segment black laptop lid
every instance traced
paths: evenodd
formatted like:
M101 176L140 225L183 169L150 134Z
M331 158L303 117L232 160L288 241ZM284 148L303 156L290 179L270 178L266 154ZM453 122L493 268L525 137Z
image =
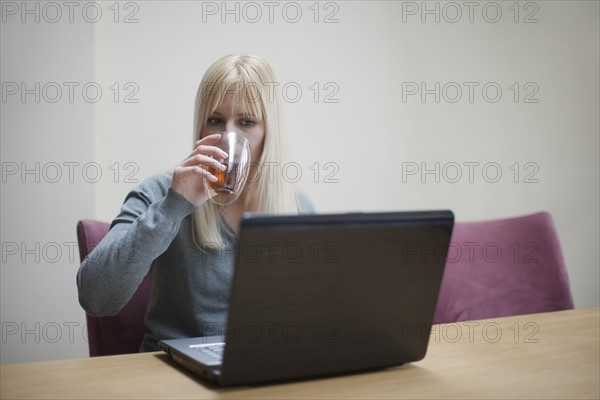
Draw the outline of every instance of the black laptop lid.
M222 384L248 383L336 373L396 365L421 359L425 356L455 216L449 211L374 213L273 217L247 216L243 219L238 241L236 266L232 288L221 378Z

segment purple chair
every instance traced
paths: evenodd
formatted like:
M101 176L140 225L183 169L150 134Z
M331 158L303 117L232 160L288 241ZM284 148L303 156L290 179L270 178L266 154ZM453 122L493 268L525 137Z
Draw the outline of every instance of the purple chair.
M144 318L149 300L151 284L150 279L146 276L131 299L115 316L107 317L97 317L86 314L89 351L91 357L98 356L132 353L138 353L144 334L147 330L144 323ZM82 261L98 244L107 233L110 225L105 222L90 220L80 220L77 225L77 233L80 256Z
M445 323L570 309L574 307L564 260L558 236L551 216L547 211L520 217L488 221L455 223L439 298L433 323Z

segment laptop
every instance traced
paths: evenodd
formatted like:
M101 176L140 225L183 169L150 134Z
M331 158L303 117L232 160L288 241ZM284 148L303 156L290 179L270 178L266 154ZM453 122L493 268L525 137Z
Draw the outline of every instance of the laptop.
M370 370L396 366L422 359L426 353L455 217L450 210L434 211L282 216L244 215L237 242L235 267L229 302L227 326L216 336L159 341L160 347L178 363L201 377L223 386L264 383Z

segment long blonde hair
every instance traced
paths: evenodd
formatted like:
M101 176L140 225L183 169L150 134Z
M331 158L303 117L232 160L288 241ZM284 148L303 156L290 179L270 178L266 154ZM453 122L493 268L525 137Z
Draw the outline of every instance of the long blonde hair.
M237 98L244 102L249 111L264 122L265 133L262 154L260 160L253 160L253 164L260 173L257 177L258 181L257 190L259 212L274 214L298 214L297 198L291 184L285 180L282 169L286 160L284 141L280 131L279 112L279 96L273 89L276 82L274 74L268 63L260 57L253 55L228 55L218 60L208 68L199 86L196 98L194 122L194 143L200 139L201 132L206 126L208 118L219 106L227 93L234 89ZM196 209L193 221L194 238L199 246L203 248L224 246L222 232L223 224L221 216L225 206L216 205L209 200ZM276 166L267 168L261 168L261 166Z

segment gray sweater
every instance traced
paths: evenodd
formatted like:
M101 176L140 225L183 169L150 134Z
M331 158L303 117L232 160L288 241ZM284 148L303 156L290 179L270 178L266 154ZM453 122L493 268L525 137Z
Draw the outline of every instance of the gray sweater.
M131 298L146 275L150 273L152 288L145 323L151 333L145 335L140 351L158 351L157 340L177 338L203 336L207 331L213 335L216 327L225 327L228 301L234 266L236 234L222 219L222 233L225 244L222 249L205 251L196 245L192 233L193 214L196 208L187 199L170 189L172 176L166 175L157 175L146 180L128 194L118 215L112 222L110 231L96 248L81 264L77 277L80 303L87 313L97 316L115 315ZM311 205L300 197L300 210L312 211Z

